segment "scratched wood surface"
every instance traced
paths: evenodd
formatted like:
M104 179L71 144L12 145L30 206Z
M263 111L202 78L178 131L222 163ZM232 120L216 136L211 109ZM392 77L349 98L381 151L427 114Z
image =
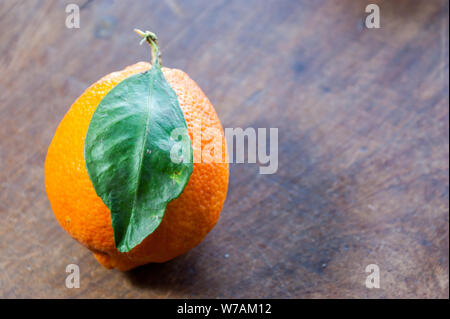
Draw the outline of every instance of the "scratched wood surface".
M355 298L449 298L449 82L449 10L447 1L289 1L285 0L185 1L23 1L1 0L0 8L0 298L147 298L184 297ZM200 245L186 254L164 264L151 264L126 273L103 269L88 251L68 236L56 223L44 190L44 162L47 148L58 124L73 101L92 83L104 75L149 57L148 49L139 46L133 27L153 30L159 35L165 65L185 70L203 89L215 106L224 127L279 127L279 163L276 175L259 175L257 164L231 164L229 193L219 223ZM370 2L379 4L381 12L381 29L364 28L365 7ZM79 3L81 10L81 29L67 29L65 8L68 3ZM66 264L79 264L81 272L81 288L65 289ZM376 263L380 269L380 289L366 289L365 266Z

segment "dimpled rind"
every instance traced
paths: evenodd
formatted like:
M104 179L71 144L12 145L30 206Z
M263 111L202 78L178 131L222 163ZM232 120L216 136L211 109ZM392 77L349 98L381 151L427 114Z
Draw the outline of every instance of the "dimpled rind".
M45 186L52 210L60 225L74 238L94 252L96 259L106 268L116 268L123 271L151 262L164 262L184 253L198 245L216 223L226 197L229 173L227 160L222 163L194 163L193 172L182 194L168 205L160 226L140 244L127 253L120 253L115 247L110 212L96 193L87 173L84 157L84 147L85 137L93 114L99 103L108 92L121 81L130 76L147 70L152 66L145 62L140 62L121 71L109 74L92 85L76 100L60 123L49 147L45 163ZM177 94L180 106L185 116L191 140L200 133L204 135L207 128L214 128L222 135L223 160L228 158L223 129L213 106L199 87L187 74L180 70L163 68L163 72L168 82ZM192 143L194 156L198 156L210 141L202 138L201 143Z

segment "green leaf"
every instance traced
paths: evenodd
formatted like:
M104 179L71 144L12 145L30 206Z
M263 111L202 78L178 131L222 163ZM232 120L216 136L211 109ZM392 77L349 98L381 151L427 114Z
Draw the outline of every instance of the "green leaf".
M177 96L164 77L159 63L155 63L149 71L129 77L121 82L110 91L99 104L91 120L85 142L85 158L87 170L96 192L110 210L116 248L122 252L128 252L154 231L161 223L167 204L181 194L187 183L193 170L192 147L183 113L179 105Z

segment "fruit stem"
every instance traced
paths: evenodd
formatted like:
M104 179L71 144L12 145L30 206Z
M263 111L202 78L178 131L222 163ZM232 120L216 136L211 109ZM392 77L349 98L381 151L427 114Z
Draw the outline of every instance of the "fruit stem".
M158 39L156 35L153 32L147 31L144 32L138 29L134 29L135 32L143 38L140 43L142 45L143 42L147 41L150 45L152 52L152 60L151 62L153 66L157 63L162 66L162 63L161 54L159 50Z

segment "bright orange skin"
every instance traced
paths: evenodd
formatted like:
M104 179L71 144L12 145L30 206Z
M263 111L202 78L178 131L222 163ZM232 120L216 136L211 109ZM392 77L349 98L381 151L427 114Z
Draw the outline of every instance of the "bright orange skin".
M61 226L74 238L94 252L95 257L103 266L125 271L149 262L164 262L184 253L199 244L216 223L226 197L229 173L227 160L222 163L194 163L193 172L182 194L168 205L160 226L140 244L127 253L120 253L115 247L110 212L101 199L97 195L89 178L85 164L84 153L85 138L91 118L99 103L108 92L122 80L134 74L148 70L152 66L148 63L140 62L121 71L112 73L104 77L87 89L74 103L61 122L49 147L45 164L45 182L46 190L53 212ZM191 140L193 136L210 127L218 129L222 134L224 158L228 158L226 151L226 144L221 124L213 106L195 82L180 70L163 68L164 75L178 96L180 106L185 116ZM204 148L209 141L202 139L201 146L193 144L194 156Z

